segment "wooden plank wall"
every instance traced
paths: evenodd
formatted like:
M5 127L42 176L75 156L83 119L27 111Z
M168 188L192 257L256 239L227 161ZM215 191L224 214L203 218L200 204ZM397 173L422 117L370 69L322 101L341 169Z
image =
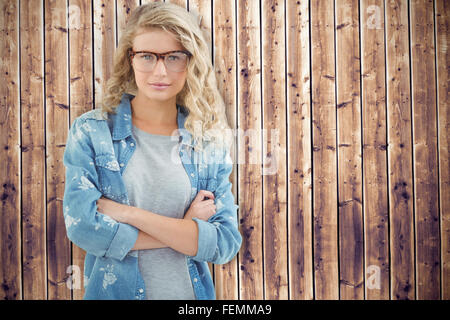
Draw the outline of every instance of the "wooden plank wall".
M219 299L450 299L450 169L449 160L450 2L443 0L337 0L315 1L171 0L203 17L201 26L210 31L211 55L220 89L226 103L229 123L237 134L232 156L236 165L232 175L233 191L240 206L238 213L243 242L239 255L227 265L210 265ZM84 252L67 240L63 218L64 169L62 158L70 125L77 116L96 107L112 69L113 52L131 11L148 0L1 0L0 5L0 73L2 77L0 88L0 166L1 192L0 299L82 299Z

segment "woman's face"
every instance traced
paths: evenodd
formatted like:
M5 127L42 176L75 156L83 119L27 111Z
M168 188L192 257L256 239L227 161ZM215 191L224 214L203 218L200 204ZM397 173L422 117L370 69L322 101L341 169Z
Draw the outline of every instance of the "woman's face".
M165 66L163 59L159 59L154 67L151 71L143 71L135 67L137 56L132 59L132 64L135 76L136 83L140 95L146 96L150 100L160 101L160 102L176 100L176 95L183 89L186 79L187 71L176 72L169 69ZM176 50L185 50L175 37L174 35L161 29L153 28L144 30L134 38L132 50L137 51L148 51L156 53L163 53ZM158 87L153 84L160 83L168 84L168 86ZM143 58L148 60L149 56Z

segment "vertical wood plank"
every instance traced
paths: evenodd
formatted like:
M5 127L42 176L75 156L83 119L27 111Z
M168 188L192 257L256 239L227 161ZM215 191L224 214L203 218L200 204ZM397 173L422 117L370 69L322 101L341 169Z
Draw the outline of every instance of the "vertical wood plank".
M414 256L413 193L412 166L411 155L412 151L410 93L410 73L408 31L408 5L407 0L388 0L386 4L385 12L386 24L386 74L388 146L389 187L390 261L390 277L391 289L390 298L395 300L400 299L414 299L415 293Z
M122 32L125 27L129 17L133 11L133 10L139 6L139 0L116 0L117 2L117 23L116 21L117 27L117 42L118 44L122 34Z
M285 47L284 2L272 1L262 1L261 17L263 76L263 191L264 219L263 223L264 235L264 265L265 299L288 299L287 256L287 238L286 234L287 226L286 185L286 128L285 83Z
M310 124L311 116L310 89L310 74L309 5L308 1L286 1L287 59L288 88L287 92L288 122L288 183L289 222L288 226L289 246L289 279L290 299L298 300L313 299L313 282L312 237L311 221L312 213L312 194L311 131Z
M235 0L213 2L213 10L214 24L213 29L214 67L219 89L225 102L227 119L230 126L233 130L236 128L236 71L235 67L236 63L235 26ZM222 265L215 265L214 268L216 295L217 299L238 300L238 294L237 255L233 260L226 264ZM237 201L237 165L229 177L233 187L232 191ZM231 152L231 158L235 159L235 151L232 145Z
M0 88L0 177L0 183L2 187L0 211L2 215L0 222L0 231L2 242L0 249L0 300L17 300L22 299L22 286L21 233L21 167L20 146L21 142L20 121L20 96L19 87L20 83L19 56L20 49L19 36L19 1L2 1L0 5L0 35L3 40L0 44L0 73L2 77L2 84Z
M48 300L71 300L71 290L66 284L66 269L71 263L71 252L70 243L67 238L63 214L62 200L64 196L64 183L65 169L62 161L67 134L67 123L69 115L68 68L68 44L67 9L66 2L51 0L46 0L44 4L45 12L45 78L46 124L45 131L47 151L47 223L46 227L47 239L48 285Z
M70 0L69 5L69 36L70 60L69 64L70 80L70 127L75 118L88 111L93 109L94 104L93 75L92 15L91 3L81 0ZM84 294L84 267L85 251L72 243L72 260L74 284L72 287L73 300L81 300ZM78 275L81 283L76 282Z
M440 299L440 252L438 188L437 132L436 107L436 87L433 1L413 0L410 4L411 61L412 87L413 142L414 174L415 225L416 231L416 279L417 299Z
M95 108L99 108L102 102L103 92L106 92L106 86L107 80L111 77L113 65L113 57L116 45L116 23L115 19L116 13L114 0L94 0L93 4L94 20L94 82Z
M311 1L310 13L311 17L311 32L312 106L313 160L313 231L314 277L315 299L324 300L339 299L338 246L337 219L337 191L336 142L335 82L334 10L333 1Z
M389 299L389 245L388 224L389 220L387 190L387 155L385 81L385 56L384 33L384 2L380 0L364 0L360 2L361 62L361 74L363 126L363 181L364 203L364 226L365 248L364 270L365 278L365 299L372 300Z
M178 4L185 5L185 2L188 0L170 0L172 1L166 0L140 0L142 6L143 5L147 3L154 2L174 2Z
M238 75L238 147L239 178L240 222L240 230L243 240L239 256L239 297L244 300L255 299L262 300L264 296L263 269L263 258L262 237L263 233L262 220L262 170L261 165L262 161L261 134L261 86L260 43L260 3L256 1L247 1L239 0L236 7L238 55L237 67Z
M23 279L23 299L47 299L46 235L45 172L45 118L44 93L44 40L43 1L20 1L20 13L21 87L22 162L22 194L27 196L22 196L22 237Z
M339 251L340 295L341 299L364 299L363 255L364 251L362 204L362 182L361 121L360 98L360 69L358 0L336 0L336 95L338 147L338 174L339 230Z
M441 257L442 261L441 268L441 299L446 300L450 300L450 196L450 175L449 152L449 140L450 134L449 130L450 114L450 109L448 105L450 100L450 90L449 86L450 78L450 55L448 48L450 41L450 1L438 0L435 3L435 29L436 35L437 87L438 121L439 171L440 220L441 226L440 233L442 238L441 243Z
M173 3L178 5L187 9L188 8L187 1L189 0L140 0L143 2L154 2L161 1Z

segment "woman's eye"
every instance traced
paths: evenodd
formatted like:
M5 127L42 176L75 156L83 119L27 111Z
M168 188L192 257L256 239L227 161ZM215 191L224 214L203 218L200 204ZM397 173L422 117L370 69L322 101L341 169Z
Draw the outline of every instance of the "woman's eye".
M179 58L179 57L174 55L170 55L168 58L170 59L168 60L178 60Z
M143 55L142 54L141 59L149 61L154 60L154 56L152 55L144 54L146 55Z

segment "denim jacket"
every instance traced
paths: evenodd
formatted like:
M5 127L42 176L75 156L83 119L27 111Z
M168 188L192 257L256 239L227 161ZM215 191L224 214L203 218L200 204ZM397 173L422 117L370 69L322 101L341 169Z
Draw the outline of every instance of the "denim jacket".
M96 201L102 196L123 204L130 205L122 174L136 147L136 141L132 134L132 125L130 101L134 96L125 92L116 110L116 114L108 114L99 109L92 110L77 117L70 128L63 159L66 170L65 190L63 202L63 213L68 239L87 252L84 264L84 281L85 293L83 299L145 299L145 285L138 267L138 255L136 250L131 250L136 242L139 230L134 226L116 221L108 216L97 211ZM185 120L189 112L187 108L177 105L177 118L179 138L178 152L192 185L190 201L194 199L200 189L212 191L215 197L216 213L206 221L193 218L198 227L198 250L195 256L187 256L186 260L196 299L215 299L215 290L207 262L222 264L229 262L239 251L242 241L237 222L237 209L229 180L229 176L232 170L232 162L229 152L224 148L206 148L202 151L195 151L192 136L184 127Z

